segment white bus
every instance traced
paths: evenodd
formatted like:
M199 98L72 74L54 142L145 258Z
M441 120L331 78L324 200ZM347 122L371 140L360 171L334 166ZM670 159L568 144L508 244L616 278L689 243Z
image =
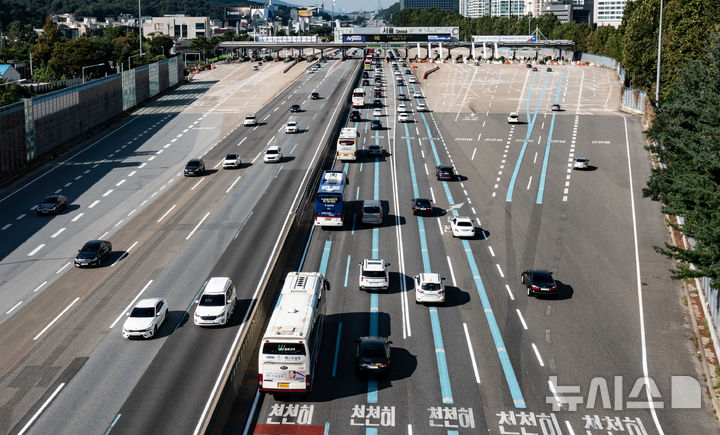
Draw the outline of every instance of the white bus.
M325 291L330 289L323 275L317 272L292 272L287 275L277 304L272 314L261 342L258 365L259 391L275 393L308 393L312 388L322 336L325 313Z
M357 145L359 134L356 128L350 127L342 128L337 143L336 158L339 160L357 160Z
M355 108L363 108L365 103L365 93L363 89L361 88L355 88L352 93L352 107Z

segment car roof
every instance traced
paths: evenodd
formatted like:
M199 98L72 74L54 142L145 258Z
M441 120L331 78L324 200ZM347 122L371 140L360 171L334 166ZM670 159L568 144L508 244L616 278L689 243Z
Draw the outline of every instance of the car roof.
M378 206L378 208L381 204L379 200L364 200L362 204L364 206L362 207L369 206Z
M532 269L528 271L535 277L546 276L550 277L553 275L550 271L542 269Z
M280 147L276 145L275 145L268 147L268 151L272 150L276 151L280 151Z
M187 162L190 163L202 163L202 160L200 159L194 158L196 159L191 159Z
M246 115L246 118L255 118L256 115L254 114L250 114Z
M62 195L56 194L52 195L49 195L43 198L43 202L44 201L52 199L53 200L61 198L66 198Z
M226 155L226 159L233 159L238 157L238 155L234 153L230 153Z
M439 283L441 282L441 278L440 274L436 273L420 273L418 276L420 282Z
M100 244L104 242L103 240L89 240L83 245L93 245Z
M289 124L296 124L297 122L293 120L290 120L286 123Z
M456 217L455 218L456 222L472 222L472 221L469 217L465 216L458 216Z
M225 287L229 281L231 282L230 278L226 277L212 277L208 282L202 294L216 294L225 292Z
M134 306L137 308L154 308L157 304L158 302L162 300L162 298L154 297L156 298L149 298L143 299L137 302L138 303Z
M447 164L441 164L437 166L437 169L442 169L444 170L449 169L453 169L453 167L451 165Z
M511 111L510 116L518 116L518 113L516 112L512 112Z
M364 342L375 342L375 341L384 343L387 342L388 338L387 337L371 336L362 336L357 338L359 339L357 340Z
M363 264L363 268L364 270L375 271L381 271L385 270L385 263L384 259L364 259Z

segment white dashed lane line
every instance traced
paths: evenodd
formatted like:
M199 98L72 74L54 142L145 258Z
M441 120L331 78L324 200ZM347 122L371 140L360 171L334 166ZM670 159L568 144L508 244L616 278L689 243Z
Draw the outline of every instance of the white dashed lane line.
M517 314L520 319L521 322L524 329L527 330L528 328L526 323L522 315L520 310L518 309L516 309Z
M23 213L24 214L19 215L16 219L16 220L20 220L24 218L27 215Z
M84 213L80 213L77 215L72 219L71 218L71 222L75 222L81 218L83 215L84 217Z
M106 197L113 192L113 189L109 189L109 190L105 192L102 196L102 197Z
M6 314L9 314L22 304L23 301L19 301L19 302L7 311Z
M128 175L128 177L132 177L133 176L138 172L134 170L135 171L131 171Z
M33 338L34 342L36 340L44 334L54 323L72 307L72 306L81 298L77 297L59 314L44 328Z
M46 284L47 284L47 281L44 281L44 282L34 289L33 292L36 292Z
M90 209L95 207L99 202L100 204L100 200L96 200L88 206L89 209L90 207Z
M55 238L67 229L64 227L62 228L61 228L53 234L52 233L51 238Z
M170 209L165 212L156 222L158 223L162 221L176 206L176 204L173 204L170 208Z
M131 246L120 255L116 261L111 264L111 267L113 267L120 261L129 254L129 253L138 243L138 241L135 241Z
M209 216L210 212L207 212L206 214L187 236L186 239L187 241L190 238L207 218Z
M541 367L544 367L544 363L542 358L535 343L532 343L532 347L536 356Z
M27 256L33 256L38 252L45 246L46 246L45 244L41 244L38 246L29 253L28 252Z
M72 263L68 262L55 272L57 273L55 274L59 274L64 271L64 269L71 265L71 264Z
M2 230L6 230L12 226L12 224L8 224L4 225L1 229Z
M191 189L191 190L195 190L195 188L205 179L204 177L200 179Z
M498 264L496 264L496 265L498 272L502 278L504 278L504 274L502 270L500 265Z
M124 179L120 180L117 184L116 182L116 187L118 187L125 183L126 181L126 179Z

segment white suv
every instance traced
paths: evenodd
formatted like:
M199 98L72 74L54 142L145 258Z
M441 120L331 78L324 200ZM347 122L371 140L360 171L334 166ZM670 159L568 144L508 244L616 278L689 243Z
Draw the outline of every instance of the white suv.
M257 120L255 114L248 114L245 118L243 124L245 126L256 126L257 124Z
M227 154L224 160L223 161L222 167L225 168L237 168L241 167L241 160L238 154L231 153L233 154Z
M414 276L416 303L432 302L437 303L445 303L445 288L444 284L445 278L436 273L422 273Z
M385 263L384 259L366 259L360 264L359 288L362 290L388 290L389 286L389 278L388 269L389 263Z
M286 134L297 133L298 131L298 127L297 122L293 121L288 121L285 128L285 132Z
M236 305L236 289L230 278L224 277L214 277L209 279L202 294L197 302L198 304L194 314L194 324L200 326L226 325L233 313Z
M513 112L511 113L510 113L507 119L508 123L511 124L516 124L520 122L518 113L514 112Z
M275 145L268 148L264 155L264 163L276 163L282 161L283 155L280 147Z

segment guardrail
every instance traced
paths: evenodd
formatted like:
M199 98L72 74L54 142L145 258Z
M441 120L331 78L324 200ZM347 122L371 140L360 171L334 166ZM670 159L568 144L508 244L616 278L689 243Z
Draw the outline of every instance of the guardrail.
M317 187L323 170L331 165L334 159L334 141L343 125L345 119L344 115L350 108L350 98L343 96L344 102L333 124L332 133L328 135L321 154L304 190L297 209L293 213L282 237L281 248L271 261L270 272L262 286L257 300L248 319L246 327L239 340L239 344L232 358L232 369L226 369L222 387L218 390L203 421L198 424L196 433L215 434L223 433L227 421L233 408L234 403L244 386L245 374L253 363L256 347L260 341L287 272L294 269L288 267L297 253L295 246L308 232L313 223L311 217L306 215L314 191ZM359 65L355 75L351 79L355 84L361 75L362 65Z

